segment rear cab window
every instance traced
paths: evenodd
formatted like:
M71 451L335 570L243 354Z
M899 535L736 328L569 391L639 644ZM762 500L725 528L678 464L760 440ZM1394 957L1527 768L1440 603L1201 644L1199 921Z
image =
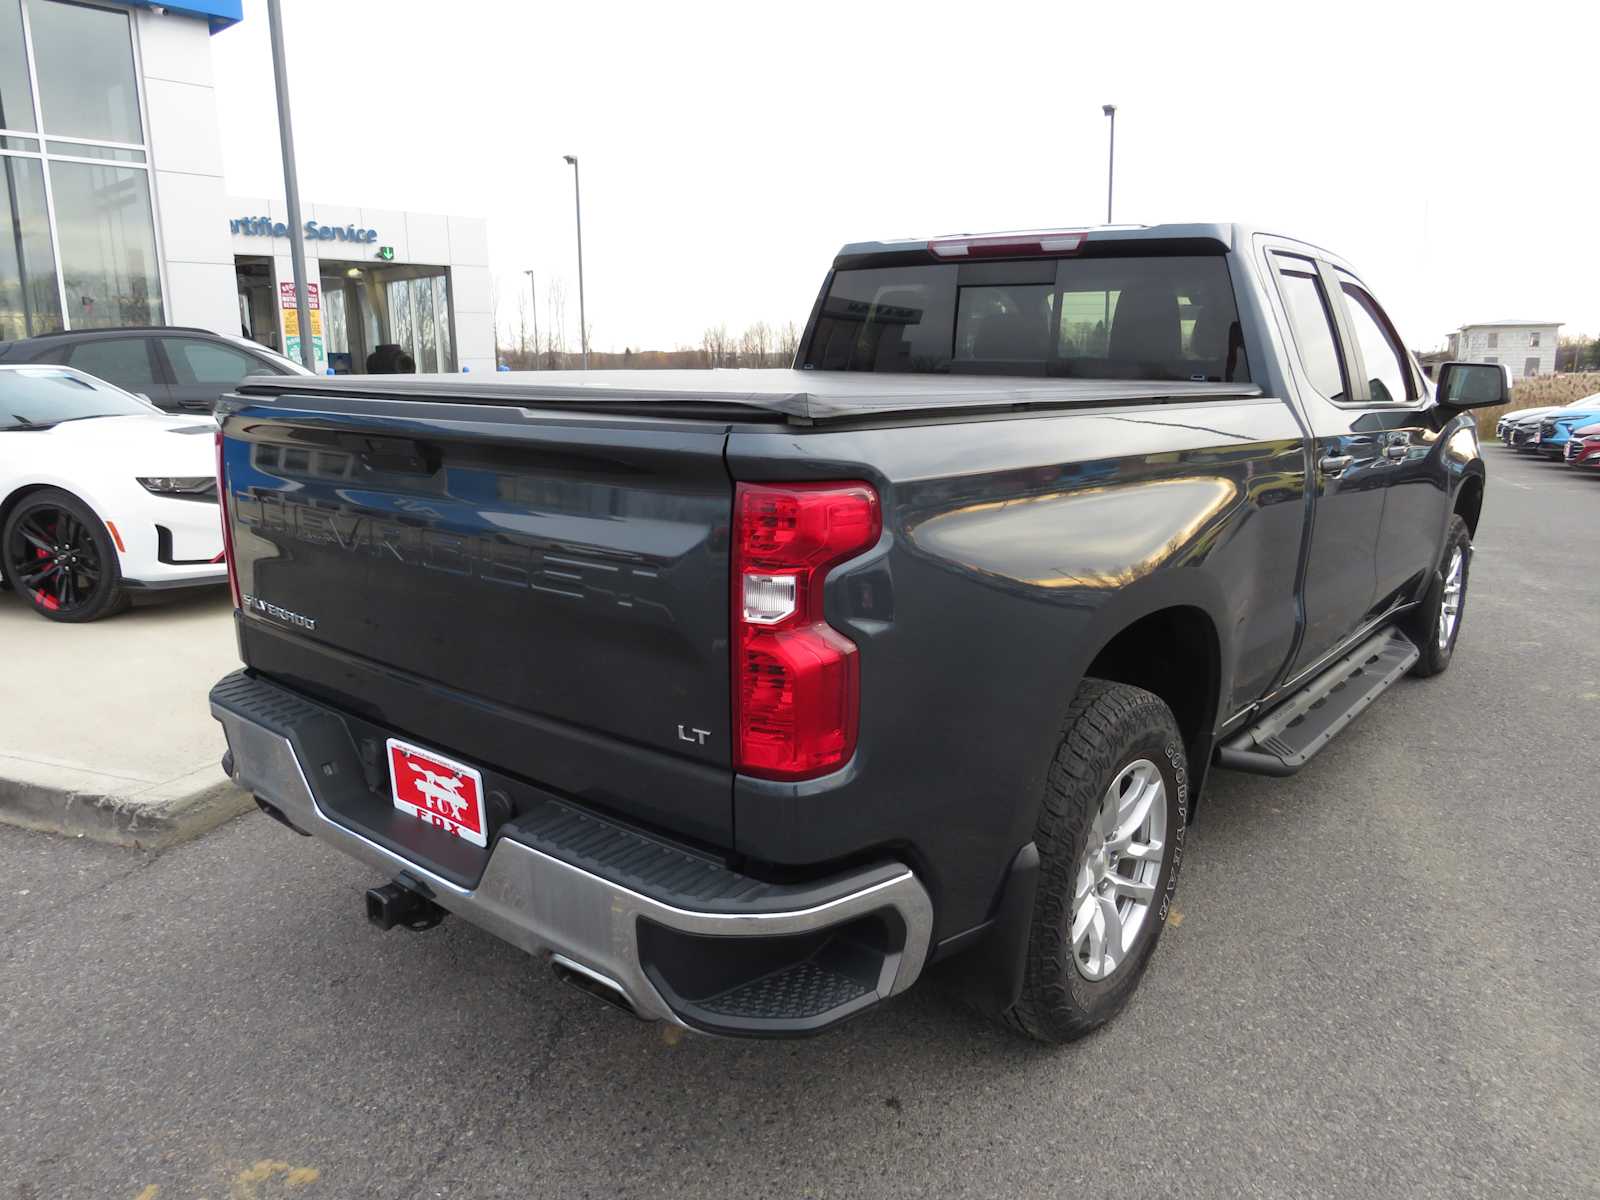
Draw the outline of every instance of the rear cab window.
M1231 280L1223 255L1144 255L847 268L834 272L800 363L808 369L906 373L997 375L1173 381L1250 382L1250 374Z

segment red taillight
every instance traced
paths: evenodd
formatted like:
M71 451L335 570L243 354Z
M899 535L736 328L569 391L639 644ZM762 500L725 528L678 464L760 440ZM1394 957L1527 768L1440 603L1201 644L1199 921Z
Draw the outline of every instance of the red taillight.
M220 428L215 437L216 457L217 494L222 531L223 550L221 555L227 566L227 573L233 605L237 610L242 607L229 515L224 458L224 438Z
M855 644L824 622L823 587L828 569L874 545L882 529L878 498L871 485L855 482L819 484L737 484L733 538L733 699L736 769L763 778L790 780L817 776L842 766L854 753L858 723L859 671Z

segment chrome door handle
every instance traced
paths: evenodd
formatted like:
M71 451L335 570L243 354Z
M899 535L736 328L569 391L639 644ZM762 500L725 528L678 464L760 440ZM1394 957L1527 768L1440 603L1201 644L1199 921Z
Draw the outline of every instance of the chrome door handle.
M1336 476L1343 473L1352 463L1355 459L1350 455L1324 456L1319 462L1319 467L1323 474Z
M1408 446L1401 444L1395 444L1385 447L1384 451L1384 455L1388 460L1400 461L1405 459L1408 454Z

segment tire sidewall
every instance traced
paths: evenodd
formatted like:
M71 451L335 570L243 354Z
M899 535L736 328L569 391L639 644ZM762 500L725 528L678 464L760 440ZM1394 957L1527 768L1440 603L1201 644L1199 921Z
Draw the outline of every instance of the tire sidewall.
M40 604L30 590L11 578L12 566L8 560L5 565L7 578L15 593L24 599L35 613L50 620L65 623L76 623L94 620L116 610L122 601L120 563L116 549L104 524L89 506L71 493L56 489L44 489L27 496L14 507L0 530L0 552L8 555L14 532L26 515L38 509L48 507L68 510L89 532L101 561L101 577L91 600L66 613L51 610Z
M1420 673L1428 675L1438 674L1448 666L1461 636L1471 592L1470 584L1473 550L1470 534L1460 516L1454 516L1451 521L1442 554L1431 584L1423 611L1427 623L1420 627L1414 626L1421 641L1419 665L1424 669ZM1441 648L1438 639L1439 627L1443 617L1443 596L1446 576L1452 555L1458 547L1462 553L1462 590L1455 628L1447 645Z
M1155 763L1162 776L1167 807L1167 825L1169 848L1156 882L1156 900L1136 938L1135 945L1110 976L1099 981L1086 978L1078 969L1070 938L1071 910L1066 911L1067 925L1060 932L1060 973L1073 1004L1095 1023L1107 1020L1121 1009L1136 988L1171 910L1182 865L1188 801L1188 770L1185 750L1176 729L1165 729L1160 722L1150 722L1150 727L1137 733L1102 773L1098 791L1087 797L1072 850L1073 873L1083 859L1093 828L1094 809L1121 769L1142 758Z
M1461 549L1462 558L1461 590L1455 625L1448 643L1440 652L1441 659L1446 662L1452 657L1463 628L1470 596L1470 579L1473 555L1471 542L1464 529L1456 530L1446 554L1444 569L1448 571L1449 557L1457 546ZM1444 577L1441 573L1439 611L1435 619L1435 635L1442 616Z

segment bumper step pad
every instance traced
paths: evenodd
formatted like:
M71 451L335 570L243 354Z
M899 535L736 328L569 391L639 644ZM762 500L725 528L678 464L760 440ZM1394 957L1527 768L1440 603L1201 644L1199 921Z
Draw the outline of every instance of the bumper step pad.
M779 1022L801 1020L841 1007L869 993L872 986L808 959L776 973L739 985L720 995L700 1002L700 1007L715 1015Z

